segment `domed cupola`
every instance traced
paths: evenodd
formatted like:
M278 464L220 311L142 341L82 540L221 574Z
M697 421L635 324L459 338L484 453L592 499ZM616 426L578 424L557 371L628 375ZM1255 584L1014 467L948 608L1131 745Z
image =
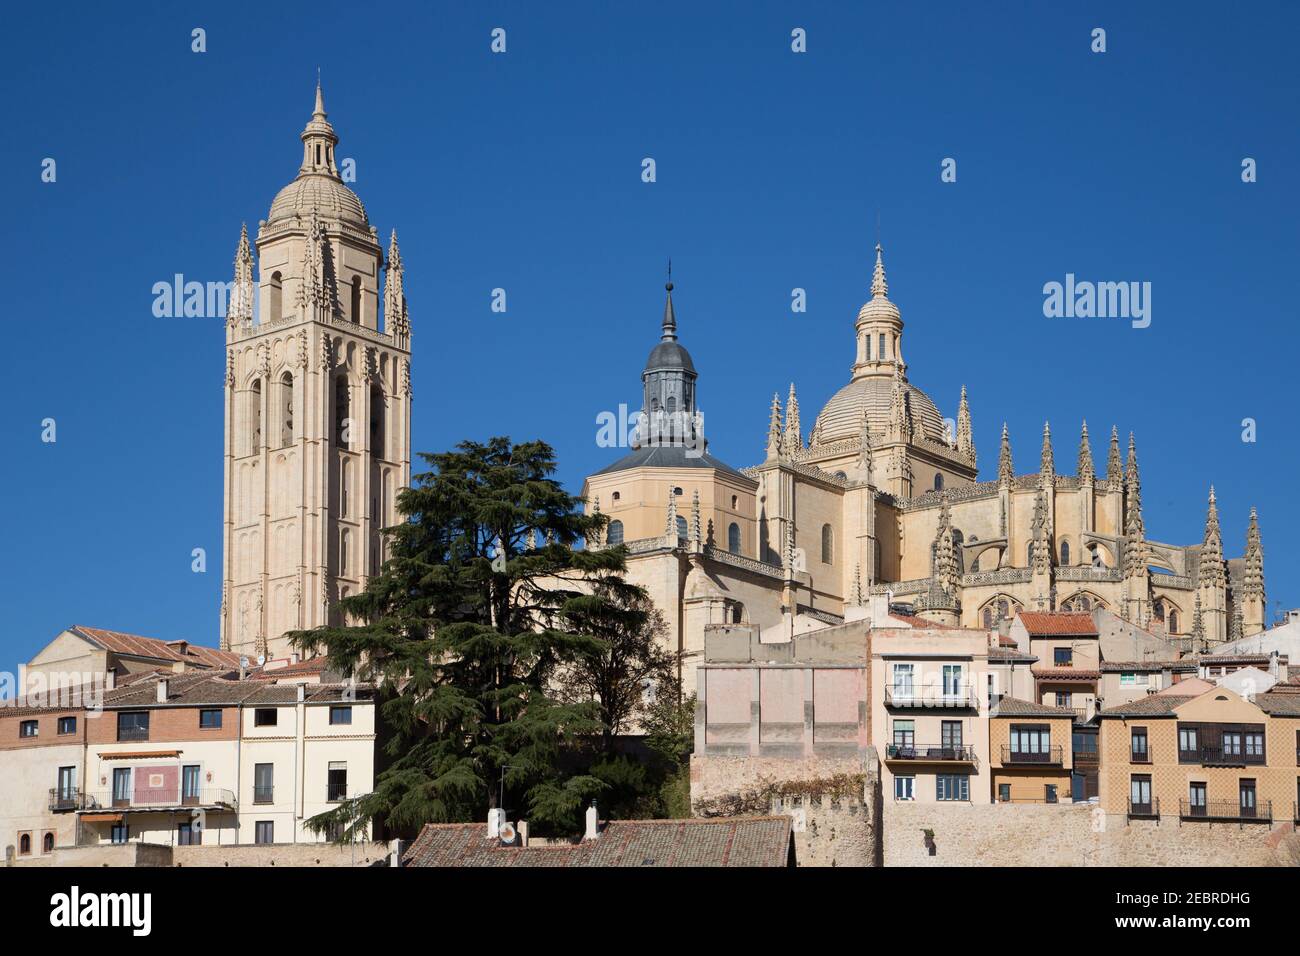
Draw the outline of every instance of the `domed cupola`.
M876 244L876 259L871 287L872 298L861 308L856 322L857 342L857 356L852 372L855 379L871 374L893 378L896 365L901 372L907 369L901 354L901 338L903 326L899 309L889 298L881 244Z
M336 165L335 150L339 140L325 112L321 87L318 82L313 114L301 134L303 157L297 177L280 191L273 201L266 221L269 226L279 225L287 220L308 220L314 214L324 222L338 222L368 234L370 230L367 214L359 197L343 183Z
M696 396L697 373L689 352L678 340L675 314L672 297L673 285L670 279L666 284L666 299L662 324L661 340L651 350L642 373L643 389L643 410L646 428L639 438L643 444L677 444L690 442L698 431Z

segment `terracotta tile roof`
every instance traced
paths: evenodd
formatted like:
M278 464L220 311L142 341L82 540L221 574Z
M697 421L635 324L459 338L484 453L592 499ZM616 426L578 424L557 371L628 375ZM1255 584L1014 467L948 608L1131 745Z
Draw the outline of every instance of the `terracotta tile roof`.
M1031 667L1031 672L1035 677L1043 680L1064 681L1076 680L1087 681L1094 681L1099 679L1100 671L1071 667L1052 667Z
M522 847L504 847L486 837L486 823L438 825L428 823L403 858L403 866L425 867L538 866L563 867L787 867L791 842L791 817L774 817L630 821L608 821L598 839L569 844Z
M1031 636L1097 636L1098 632L1089 613L1052 612L1030 612L1020 611L1018 616Z
M1188 665L1178 661L1162 660L1147 660L1143 661L1104 661L1099 665L1102 673L1125 672L1134 672L1153 673L1168 670L1195 670L1195 664Z
M1014 661L1033 662L1039 659L1035 656L1021 651L1015 647L989 647L988 652L988 661Z
M182 662L195 666L223 669L239 666L239 655L209 647L182 641L168 641L83 625L73 625L70 629L97 646L119 654L173 662Z
M1145 696L1115 707L1102 710L1098 716L1102 718L1135 716L1152 717L1172 716L1175 712L1175 708L1186 702L1191 697L1165 696L1158 694Z
M1016 640L1008 635L999 634L998 641L1000 647L1018 647L1018 644Z
M255 680L279 680L285 678L318 675L324 674L327 670L327 658L319 657L295 663L273 668L263 667L249 673L248 678Z
M1004 695L990 711L990 717L1046 717L1075 718L1075 712L1071 709L1024 700Z
M888 616L893 619L915 628L943 630L961 630L961 628L935 622L913 615L891 612ZM889 625L881 625L886 628Z
M1157 696L1170 697L1188 697L1200 695L1214 689L1217 685L1211 682L1198 678L1187 678L1179 681L1157 692Z
M298 684L277 685L264 681L241 681L214 676L208 672L187 673L168 675L168 705L193 706L249 706L291 704L297 701ZM366 700L373 698L373 685L359 683L350 687L345 683L304 685L305 702L311 704L342 702L353 699ZM157 705L157 679L105 692L104 705L105 709L144 708Z
M1223 655L1203 654L1194 658L1201 664L1207 665L1231 663L1237 663L1256 664L1260 663L1267 664L1272 660L1271 655L1265 654L1227 654Z
M1291 716L1300 717L1300 695L1292 692L1286 692L1279 694L1272 691L1256 696L1255 703L1268 714L1276 716Z

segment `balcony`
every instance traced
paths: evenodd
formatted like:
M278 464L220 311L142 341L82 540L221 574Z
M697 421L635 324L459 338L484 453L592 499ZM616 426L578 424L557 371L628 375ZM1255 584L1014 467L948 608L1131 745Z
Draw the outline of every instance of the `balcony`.
M1206 766L1231 766L1264 765L1266 761L1264 753L1246 753L1239 750L1226 751L1221 747L1207 745L1191 750L1179 750L1178 759L1183 764L1191 763Z
M887 685L885 689L885 704L889 707L905 708L966 709L978 709L978 696L973 685L950 693L934 688L898 687Z
M149 731L148 727L120 727L117 732L117 742L137 742L149 740Z
M1160 819L1160 799L1156 797L1146 802L1135 802L1130 798L1128 802L1128 809L1127 813L1128 819Z
M1003 765L1028 765L1059 766L1063 765L1063 752L1061 746L1049 746L1044 749L1035 751L1013 750L1009 745L1001 745L1001 761Z
M115 810L172 810L185 808L236 809L238 805L233 791L221 788L205 788L182 795L177 788L144 789L138 788L128 795L117 795L111 792L88 793L81 796L80 805L74 808L80 812Z
M48 807L51 812L64 812L83 809L88 796L76 788L52 788L49 792L49 800Z
M270 804L274 802L274 786L255 786L253 790L253 800L254 804Z
M1213 800L1195 803L1180 799L1180 818L1187 820L1201 820L1239 822L1253 822L1272 823L1271 801L1261 801L1255 806L1243 806L1239 801L1223 800Z
M953 763L975 763L977 758L973 746L953 745L911 745L891 744L886 747L886 760L906 761L918 763L930 762Z
M1152 764L1151 748L1149 746L1145 749L1141 750L1130 749L1130 763L1139 764Z

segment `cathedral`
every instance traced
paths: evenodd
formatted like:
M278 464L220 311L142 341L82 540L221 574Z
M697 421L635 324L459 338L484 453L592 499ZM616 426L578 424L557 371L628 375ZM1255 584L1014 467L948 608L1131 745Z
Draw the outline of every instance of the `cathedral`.
M361 590L387 557L381 529L397 522L396 493L410 481L410 323L403 288L403 267L394 230L386 256L360 199L342 180L336 160L337 135L328 119L318 84L313 114L301 134L302 160L296 177L277 194L256 235L257 279L246 227L239 241L226 327L223 572L220 631L221 648L252 657L288 657L287 631L340 623L335 602ZM381 324L380 272L384 273Z
M980 481L966 390L962 386L954 428L908 374L900 309L890 298L882 251L877 244L870 298L857 314L852 378L819 411L805 437L793 384L785 404L772 397L763 461L737 470L708 453L698 405L698 371L679 337L670 281L661 332L642 372L644 401L632 452L585 480L586 506L609 518L603 539L589 545L627 547L631 579L647 588L668 622L669 642L684 653L684 674L692 674L708 626L740 622L756 628L766 643L842 622L875 595L886 595L895 607L941 625L991 629L1022 610L1090 610L1100 606L1197 651L1265 628L1263 557L1256 513L1250 511L1243 558L1226 559L1213 487L1210 491L1203 540L1187 546L1148 539L1143 522L1137 445L1131 433L1124 444L1113 426L1104 449L1104 469L1097 468L1086 421L1080 431L1074 475L1059 473L1050 425L1044 424L1036 471L1018 473L1004 423L995 479Z

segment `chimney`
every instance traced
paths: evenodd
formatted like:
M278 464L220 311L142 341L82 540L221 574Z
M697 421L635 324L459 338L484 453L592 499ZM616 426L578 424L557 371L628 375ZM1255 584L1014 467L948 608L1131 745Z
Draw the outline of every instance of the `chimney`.
M115 689L116 679L116 670L111 668L106 671L104 678L104 688L107 690Z
M290 665L297 665L300 661L299 653L295 652L290 655Z
M169 681L166 677L160 677L157 682L156 686L157 690L157 703L166 703L168 699Z
M519 836L519 846L527 848L529 840L529 826L527 821L518 821L517 829Z
M598 839L600 835L599 821L597 805L594 799L586 812L585 819L586 826L585 827L584 839Z
M488 839L498 839L500 830L504 815L502 810L498 808L491 808L489 811L487 825L487 835Z
M297 683L297 700L300 704L305 701L305 683Z

